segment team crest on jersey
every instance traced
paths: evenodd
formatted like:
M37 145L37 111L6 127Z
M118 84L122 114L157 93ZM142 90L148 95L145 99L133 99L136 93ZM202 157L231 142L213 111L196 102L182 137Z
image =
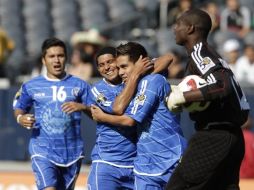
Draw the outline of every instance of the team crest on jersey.
M80 90L80 88L76 87L72 89L72 95L76 97L77 97Z
M99 96L96 97L96 102L103 104L105 102L106 102L107 99L106 98L104 94L101 93L97 95Z
M208 57L204 57L201 62L200 62L198 66L202 73L204 74L205 73L211 68L215 66L215 63Z

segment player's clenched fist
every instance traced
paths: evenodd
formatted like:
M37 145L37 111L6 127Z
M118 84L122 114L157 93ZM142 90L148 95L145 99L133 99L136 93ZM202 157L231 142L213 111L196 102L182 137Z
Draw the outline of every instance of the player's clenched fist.
M28 129L31 129L32 128L34 123L35 123L35 119L33 114L26 114L22 115L18 115L17 118L17 122L22 126Z
M102 122L102 120L104 112L98 107L94 105L91 105L91 111L93 119L98 122Z

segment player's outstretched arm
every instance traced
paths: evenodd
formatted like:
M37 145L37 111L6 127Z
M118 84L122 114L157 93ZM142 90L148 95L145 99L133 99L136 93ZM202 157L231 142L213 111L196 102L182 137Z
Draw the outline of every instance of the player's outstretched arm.
M142 58L142 56L140 56L140 57L136 63L132 73L128 79L128 81L127 81L124 89L123 90L116 98L113 105L113 112L117 115L122 115L129 104L132 98L135 93L139 78L145 74L153 69L154 65L150 60L148 57Z
M33 114L29 114L25 113L25 111L19 109L15 109L14 111L14 115L17 121L17 123L24 127L28 129L31 129L32 128L34 123L35 123L35 119Z
M168 70L168 68L173 61L173 55L170 53L168 53L155 59L154 64L155 62L154 67L154 71L153 69L152 73L160 73L164 72Z
M94 105L92 105L91 108L92 116L95 121L100 122L108 123L115 126L135 126L136 124L135 120L125 115L112 115L105 113L98 107Z

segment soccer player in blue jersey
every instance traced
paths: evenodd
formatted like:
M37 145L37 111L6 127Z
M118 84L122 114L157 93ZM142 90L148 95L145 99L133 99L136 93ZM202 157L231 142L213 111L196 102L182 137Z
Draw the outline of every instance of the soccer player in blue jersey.
M161 74L149 74L140 79L135 96L128 107L125 111L124 115L112 115L104 112L96 106L92 106L91 110L94 119L100 122L106 122L116 126L137 126L138 134L137 151L137 155L134 161L135 184L133 189L140 190L161 190L165 188L166 184L178 162L183 152L186 145L186 141L179 126L180 122L179 116L172 113L167 109L164 103L164 99L170 91L170 86L166 79ZM147 53L144 47L138 43L128 42L127 44L121 45L117 48L117 65L119 69L119 74L123 81L128 84L131 75L135 70L135 63L138 59L140 55L147 58Z
M83 141L81 137L80 125L81 115L80 110L86 108L89 112L89 108L85 106L87 103L88 95L90 88L88 84L82 80L66 73L65 70L65 65L67 57L67 52L65 44L60 40L55 38L45 39L42 45L42 62L46 67L48 73L44 76L38 76L23 84L19 92L14 101L14 114L19 124L25 128L32 129L32 133L29 145L29 152L31 156L32 168L36 178L37 188L47 190L70 190L74 189L75 183L80 170L83 154ZM35 114L30 114L29 111L33 106ZM73 106L76 101L77 105Z
M96 143L93 149L91 157L92 157L92 162L91 169L88 180L88 188L93 190L97 189L102 190L131 189L133 189L134 182L133 169L133 161L136 156L136 143L137 139L136 128L127 128L119 125L115 126L106 123L98 122L97 125L97 134ZM108 113L113 113L113 108L112 110L113 103L116 97L123 89L123 84L118 72L115 59L116 55L116 49L112 47L105 47L99 51L96 57L97 68L103 79L95 84L91 89L92 104L95 104ZM148 58L138 58L135 69L131 76L132 83L128 85L129 91L132 91L140 76L147 71L153 69L153 72L158 72L162 69L167 68L172 59L171 55L166 55L156 59L155 69ZM128 96L122 97L128 101Z

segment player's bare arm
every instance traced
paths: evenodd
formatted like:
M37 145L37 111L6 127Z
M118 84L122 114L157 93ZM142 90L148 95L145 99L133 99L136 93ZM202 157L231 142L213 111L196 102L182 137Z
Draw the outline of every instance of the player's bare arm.
M155 59L154 64L154 71L153 69L152 73L161 73L168 70L168 68L173 61L173 55L170 53L168 53Z
M185 103L193 102L206 101L210 101L214 99L220 98L224 98L228 95L230 94L233 89L233 87L230 81L230 74L224 70L218 70L209 75L214 80L210 81L212 80L207 81L207 85L203 86L205 87L198 88L194 90L183 92L180 90L178 86L175 86L170 94L168 98L168 104L169 108L171 108L176 107Z
M17 109L14 111L14 115L17 121L17 123L24 127L28 129L31 129L32 128L34 123L35 123L35 119L33 114L25 113L23 110Z
M114 113L118 115L122 115L130 102L133 96L136 91L137 83L140 77L148 73L149 72L156 73L160 73L168 69L169 65L172 63L173 59L173 55L169 53L157 58L154 62L150 62L150 61L147 57L145 58L140 57L138 61L135 64L135 68L134 68L132 73L129 78L124 89L121 93L122 94L118 95L114 102L113 109Z
M126 83L125 87L121 93L117 96L114 102L113 109L114 113L118 115L122 115L130 102L133 96L136 91L136 87L138 83L139 78L145 74L153 69L154 65L154 63L150 61L151 60L147 57L143 58L142 57L141 55L140 57L136 63L135 62L135 67L127 82Z
M209 76L213 76L209 78L213 78L213 81L209 80L205 86L197 89L195 90L184 92L183 94L186 102L194 102L206 100L206 101L210 101L214 99L220 98L224 98L230 94L233 89L232 83L230 81L230 74L224 70L221 69L210 74Z
M129 117L125 115L114 115L108 114L104 112L98 107L94 105L92 105L91 108L92 116L95 121L100 122L108 123L115 126L130 126L128 127L136 126L136 121Z

